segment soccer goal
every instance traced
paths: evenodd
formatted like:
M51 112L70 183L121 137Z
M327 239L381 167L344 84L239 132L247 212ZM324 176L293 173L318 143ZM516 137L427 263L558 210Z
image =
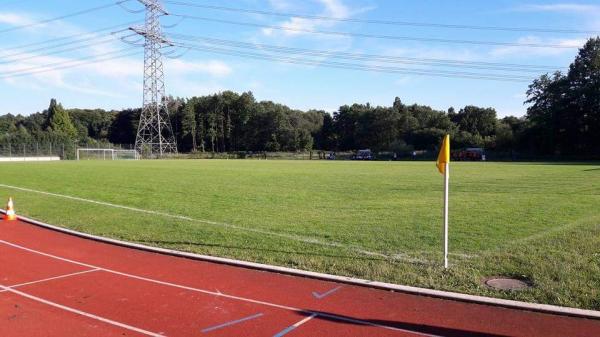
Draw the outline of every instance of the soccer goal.
M139 153L135 150L106 149L102 148L77 148L77 152L76 156L77 160L136 160L140 159Z

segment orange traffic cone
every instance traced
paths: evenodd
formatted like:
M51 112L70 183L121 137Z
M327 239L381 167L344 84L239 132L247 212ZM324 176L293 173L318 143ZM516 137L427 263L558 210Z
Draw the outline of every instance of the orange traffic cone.
M13 221L17 219L16 212L15 214L12 198L9 198L8 203L6 208L6 212L4 216L4 220L7 221Z

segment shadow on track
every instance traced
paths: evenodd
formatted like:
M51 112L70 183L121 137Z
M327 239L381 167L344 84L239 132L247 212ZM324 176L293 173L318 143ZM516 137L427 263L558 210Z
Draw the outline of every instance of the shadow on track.
M364 326L368 326L368 324L360 322L362 321L374 324L386 326L404 330L411 332L438 336L453 337L507 337L507 335L500 335L487 332L480 332L454 328L451 328L429 325L395 321L366 319L345 316L326 312L322 312L310 310L310 312L317 314L314 320L322 320L334 322L342 322L346 324L351 324ZM467 316L465 319L469 319Z

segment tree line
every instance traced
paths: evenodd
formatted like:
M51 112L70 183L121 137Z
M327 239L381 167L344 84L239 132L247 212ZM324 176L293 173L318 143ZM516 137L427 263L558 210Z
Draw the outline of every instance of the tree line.
M287 151L323 150L330 151L349 151L366 148L376 151L408 152L415 150L435 150L444 134L451 134L454 148L467 147L480 147L500 153L524 153L542 156L559 156L585 158L600 158L600 50L600 38L592 38L582 48L566 74L558 73L542 75L529 86L526 103L528 107L526 116L498 118L496 110L489 107L466 106L457 110L452 107L443 112L425 105L405 104L397 96L390 106L373 106L368 103L344 105L331 114L321 110L300 111L271 101L257 101L251 92L239 93L227 91L212 95L187 98L168 98L167 104L179 151L184 152ZM0 115L0 144L39 141L59 142L64 141L76 142L80 146L104 144L134 144L141 109L127 109L119 111L107 111L100 109L64 109L54 98L46 110L26 116Z

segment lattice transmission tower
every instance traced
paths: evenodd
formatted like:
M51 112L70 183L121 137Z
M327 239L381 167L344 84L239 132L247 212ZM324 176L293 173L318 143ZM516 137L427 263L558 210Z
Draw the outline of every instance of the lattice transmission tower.
M135 145L137 151L145 157L161 157L166 154L177 152L177 147L169 116L167 100L165 93L163 58L162 49L173 45L163 36L160 21L160 17L168 14L158 0L137 0L145 6L145 25L141 27L130 27L130 29L144 38L144 68L143 91L143 103Z

